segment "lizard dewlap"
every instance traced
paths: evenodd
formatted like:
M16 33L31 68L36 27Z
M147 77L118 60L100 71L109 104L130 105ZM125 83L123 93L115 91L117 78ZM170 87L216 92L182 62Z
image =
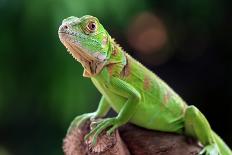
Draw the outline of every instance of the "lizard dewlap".
M129 122L148 129L185 134L197 139L205 146L200 154L215 155L232 155L231 150L215 132L211 128L207 120L201 112L194 106L187 105L183 99L162 80L156 75L141 64L125 52L111 37L96 17L87 15L80 18L75 17L71 17L64 19L58 31L59 37L61 41L75 59L80 62L84 69L83 75L90 78L102 95L98 108L96 112L84 114L75 118L70 127L71 129L82 124L89 118L104 117L111 107L119 114L115 117L111 118L105 118L94 128L90 132L85 138L93 136L93 145L95 144L98 136L103 130L108 129L107 133L109 134L122 125Z

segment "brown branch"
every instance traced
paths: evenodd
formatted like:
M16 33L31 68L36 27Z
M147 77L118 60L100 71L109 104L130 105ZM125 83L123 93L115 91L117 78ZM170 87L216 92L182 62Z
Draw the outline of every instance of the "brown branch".
M99 136L96 146L91 146L91 139L86 142L83 140L85 135L89 132L91 124L88 120L82 127L73 129L69 134L67 134L64 140L63 148L65 155L197 155L202 148L197 141L191 139L183 135L176 134L144 129L131 124L124 125L117 130L113 135L109 136L104 132Z

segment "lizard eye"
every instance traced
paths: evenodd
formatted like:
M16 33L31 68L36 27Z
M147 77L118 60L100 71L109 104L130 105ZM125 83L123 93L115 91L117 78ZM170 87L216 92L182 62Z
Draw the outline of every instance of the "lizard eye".
M87 27L90 32L94 32L96 30L97 26L95 22L92 21L88 23Z

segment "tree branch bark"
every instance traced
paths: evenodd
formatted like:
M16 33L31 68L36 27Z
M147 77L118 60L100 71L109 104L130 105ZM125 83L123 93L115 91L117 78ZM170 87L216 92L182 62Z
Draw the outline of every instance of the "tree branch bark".
M73 129L70 133L66 135L65 140L64 138L63 148L65 155L197 155L202 148L197 141L183 135L144 129L131 124L127 124L121 127L113 135L109 136L104 132L100 135L95 146L91 146L91 139L85 143L84 136L89 132L91 124L88 120L82 127Z

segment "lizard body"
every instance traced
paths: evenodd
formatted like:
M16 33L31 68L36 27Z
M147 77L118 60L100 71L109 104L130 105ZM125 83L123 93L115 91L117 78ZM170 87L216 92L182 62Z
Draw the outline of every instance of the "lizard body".
M141 96L140 102L136 107L140 110L136 110L132 117L130 118L130 122L143 127L150 129L173 132L181 132L183 124L183 117L186 105L182 99L168 86L160 79L154 74L126 53L125 52L125 56L127 60L127 63L120 73L111 73L115 77L119 78L120 80L124 81L128 84L132 85ZM98 75L94 78L91 79L95 85L100 91L116 112L119 113L127 99L127 98L122 95L115 94L114 92L112 93L109 91L110 87L106 80L101 76L104 76L104 73ZM107 73L108 75L108 71L118 67L122 64L112 64L108 66L102 71ZM140 72L139 68L145 71L144 72ZM115 100L119 103L114 104ZM168 113L171 116L166 117ZM128 72L130 73L123 73Z
M204 149L200 153L204 154L214 155L218 154L225 155L232 155L231 151L227 145L213 131L204 115L194 106L187 105L183 99L162 80L156 75L141 64L124 51L110 36L108 33L100 23L96 17L87 15L80 18L72 17L65 19L59 29L59 36L61 41L67 48L74 58L81 63L84 69L84 76L90 78L102 95L97 111L92 113L84 114L75 118L70 127L70 129L80 125L89 118L104 117L111 107L119 114L116 117L103 119L95 128L91 130L89 134L84 137L87 139L91 136L93 136L93 144L95 144L98 136L104 129L109 129L106 133L111 134L115 129L128 122L130 122L142 127L155 130L185 134L197 139L204 145Z

